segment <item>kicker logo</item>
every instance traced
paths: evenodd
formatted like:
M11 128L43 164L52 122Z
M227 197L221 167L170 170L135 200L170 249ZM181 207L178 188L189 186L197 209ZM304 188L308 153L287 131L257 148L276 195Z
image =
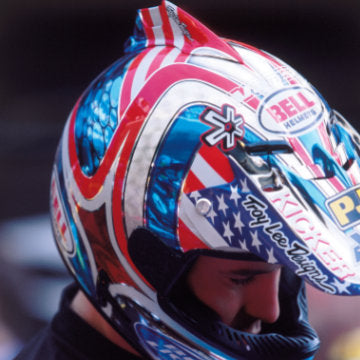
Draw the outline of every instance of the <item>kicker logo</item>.
M360 222L360 186L358 186L340 194L337 196L327 201L326 205L335 219L337 223L341 229L345 229L355 225Z

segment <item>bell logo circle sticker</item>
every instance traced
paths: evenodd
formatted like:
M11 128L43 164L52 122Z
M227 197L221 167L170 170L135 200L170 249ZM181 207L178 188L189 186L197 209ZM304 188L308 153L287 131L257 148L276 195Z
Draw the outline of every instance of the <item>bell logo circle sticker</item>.
M282 89L266 97L259 108L258 117L259 122L265 130L276 134L295 135L305 131L313 126L321 120L324 110L323 104L319 98L314 92L307 88L297 86L294 87Z

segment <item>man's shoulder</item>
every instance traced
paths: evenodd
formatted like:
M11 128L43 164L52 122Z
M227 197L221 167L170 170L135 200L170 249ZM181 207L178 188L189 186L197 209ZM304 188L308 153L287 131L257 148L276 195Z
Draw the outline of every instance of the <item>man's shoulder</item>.
M57 346L53 340L51 334L50 326L48 326L40 332L27 344L25 346L15 359L16 360L41 360L39 359L56 360L69 359L68 354L62 351L61 347Z
M53 333L50 326L48 326L43 330L27 344L14 360L88 360L103 359L104 354L103 349L94 353L89 358L89 353L82 351L82 349L76 348L76 344L72 344ZM118 348L116 358L124 360L139 360L139 358L120 348ZM109 354L112 359L113 357Z
M70 309L70 303L77 291L77 287L71 286L64 291L59 310L50 323L26 345L15 359L16 360L92 360L103 359L105 353L107 360L115 359L130 360L140 360L136 356L117 346L90 326Z

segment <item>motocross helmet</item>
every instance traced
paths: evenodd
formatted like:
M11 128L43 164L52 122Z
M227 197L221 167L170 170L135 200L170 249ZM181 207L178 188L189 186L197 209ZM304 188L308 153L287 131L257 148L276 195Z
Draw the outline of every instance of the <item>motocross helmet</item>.
M330 294L360 295L360 137L344 118L329 106L317 91L298 73L276 57L240 42L220 38L200 22L172 3L165 1L160 6L139 10L134 34L125 45L124 55L93 81L74 106L65 127L57 152L51 183L51 211L54 234L64 261L83 291L112 326L147 359L312 359L319 345L318 337L308 322L304 281ZM283 268L279 292L281 314L275 324L270 324L259 334L251 334L227 326L199 302L189 312L176 295L191 296L180 284L200 254L280 264Z

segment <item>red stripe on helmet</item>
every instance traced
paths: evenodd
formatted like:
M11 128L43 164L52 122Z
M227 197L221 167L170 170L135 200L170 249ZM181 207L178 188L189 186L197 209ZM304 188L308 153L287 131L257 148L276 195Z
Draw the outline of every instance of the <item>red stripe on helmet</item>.
M153 73L160 68L161 65L164 59L173 49L172 47L164 47L157 55L149 67L149 68L146 75L146 79Z
M208 246L197 237L185 224L181 219L179 219L178 228L179 243L185 253L186 251L197 249L209 249L209 246Z
M127 71L121 88L120 99L118 113L118 117L120 118L131 101L131 94L133 85L133 81L136 73L139 69L141 62L151 49L147 49L140 53L133 61Z
M228 157L217 147L211 147L204 145L199 149L199 153L206 161L225 181L229 183L234 180L234 174L230 165Z
M162 27L164 33L165 39L165 45L170 46L174 46L174 35L171 26L166 9L166 8L163 3L159 8L160 14L163 22Z
M153 28L154 25L148 8L146 8L140 10L140 16L141 16L144 29L147 39L147 47L151 47L155 45L155 36L152 28Z
M183 191L186 194L188 194L194 191L197 191L202 189L205 188L204 184L198 179L194 173L190 170L187 176L184 184Z

